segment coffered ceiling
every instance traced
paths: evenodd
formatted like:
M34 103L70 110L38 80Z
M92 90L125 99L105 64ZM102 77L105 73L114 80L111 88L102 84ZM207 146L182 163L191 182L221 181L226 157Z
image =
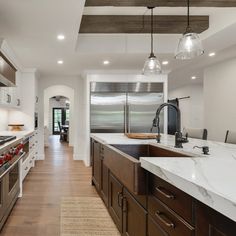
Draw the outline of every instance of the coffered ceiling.
M149 6L164 7L181 7L186 6L186 1L184 0L148 0L150 1L144 0L86 0L86 6L137 6L147 6L147 3ZM202 7L236 7L236 0L191 0L191 6Z
M114 1L110 0L106 2L105 6L90 6L93 2L102 4L106 1L99 0L94 1L88 0L85 7L85 0L30 0L23 0L19 1L11 0L0 0L0 37L6 38L25 68L38 68L42 76L76 76L87 71L117 72L121 73L132 72L140 73L144 62L150 52L150 37L148 33L148 11L145 6L140 6L142 1L126 0L117 0L116 3L131 2L140 5L129 5L114 7ZM168 60L169 64L163 67L164 72L170 72L170 86L175 86L190 82L189 77L192 73L202 75L204 67L235 56L236 32L236 10L235 1L222 1L210 0L198 1L190 0L194 5L198 2L202 4L213 3L216 7L203 7L198 4L190 9L192 19L203 16L204 22L200 28L205 50L205 55L192 61L179 61L174 59L174 52L183 29L186 12L185 1L174 0L170 1L155 1L155 2L169 4L155 9L154 13L157 20L155 20L157 34L155 34L155 52L160 60ZM82 32L84 26L81 20L83 15L87 17L110 16L137 17L141 25L137 34L126 31L118 33L94 33ZM167 20L165 16L180 17L181 26L176 33L161 33L161 19ZM173 30L176 22L172 20L164 25L164 30ZM65 34L65 40L60 43L57 39L57 35L61 33ZM216 52L216 58L209 58L208 53L212 51ZM144 14L147 18L144 20L146 24L142 32L139 31L143 28L142 18ZM109 60L111 64L103 66L103 60ZM57 60L63 60L64 64L58 65ZM173 3L178 3L180 7L173 7ZM195 21L194 27L199 27ZM108 27L104 25L104 32ZM209 16L209 28L207 21Z
M111 33L128 34L141 34L150 33L150 16L134 15L83 15L79 33L94 33L107 34ZM180 34L186 31L186 16L166 15L160 16L154 16L154 33L163 34ZM209 28L209 16L191 16L190 20L192 29L196 32L201 33Z

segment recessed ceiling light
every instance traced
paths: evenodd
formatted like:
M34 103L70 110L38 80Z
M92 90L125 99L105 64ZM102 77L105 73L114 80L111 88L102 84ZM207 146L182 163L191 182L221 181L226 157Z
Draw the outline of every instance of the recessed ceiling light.
M104 63L102 64L107 65L111 63L107 60L106 60L102 62Z
M57 37L58 40L64 40L65 38L66 37L62 34L59 34Z
M164 61L163 60L162 65L168 65L170 63L168 61Z
M191 79L194 80L198 77L195 76L192 76Z
M64 63L63 60L58 60L57 63L59 64L63 64Z
M212 52L208 54L210 58L211 57L212 57L216 55L216 53L214 52Z

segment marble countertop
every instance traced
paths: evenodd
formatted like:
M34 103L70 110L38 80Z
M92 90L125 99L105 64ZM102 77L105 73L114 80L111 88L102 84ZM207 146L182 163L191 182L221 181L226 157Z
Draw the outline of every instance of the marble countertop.
M32 130L28 130L30 131L0 131L0 136L16 136L16 139L13 140L5 143L6 144L0 145L0 151L1 153L8 149L8 147L9 147L19 142L24 138L31 135L34 131Z
M156 140L145 140L129 139L123 134L91 134L91 137L104 144L149 144L158 146L177 152L193 156L190 158L182 157L184 158L175 157L170 158L164 157L141 157L141 165L143 168L156 175L180 189L212 208L233 220L236 221L236 186L235 182L236 178L236 145L228 144L218 142L193 139L189 139L188 143L183 144L183 149L178 149L174 148L174 136L162 134L161 143L157 145ZM209 146L210 151L210 155L203 155L200 149L192 149L195 146Z

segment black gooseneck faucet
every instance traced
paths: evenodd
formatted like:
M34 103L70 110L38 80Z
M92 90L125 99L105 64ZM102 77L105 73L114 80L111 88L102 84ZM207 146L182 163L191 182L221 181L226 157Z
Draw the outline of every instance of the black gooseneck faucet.
M160 113L164 107L172 107L176 110L177 114L177 124L175 136L175 147L178 148L183 148L182 143L187 142L187 137L185 138L183 138L181 130L181 113L179 107L176 106L176 105L169 103L162 103L158 108L156 112L156 115L153 121L153 124L151 130L152 132L153 127L157 127L158 133L157 138L157 142L160 143L160 124L159 126L160 117L159 119Z

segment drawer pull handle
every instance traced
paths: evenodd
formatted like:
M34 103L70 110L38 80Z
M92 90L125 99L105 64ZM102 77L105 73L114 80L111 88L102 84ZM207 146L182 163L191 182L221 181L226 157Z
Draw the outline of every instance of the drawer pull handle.
M122 198L123 200L122 192L118 192L118 196L117 201L119 207L121 208L122 206Z
M175 196L173 194L169 193L167 193L167 191L160 187L157 187L155 188L157 192L158 192L164 196L169 199L175 199Z
M174 222L173 224L167 217L166 217L164 213L157 211L155 214L156 217L166 226L170 228L175 228Z
M127 205L127 201L126 197L122 196L122 202L123 204L122 211L126 213L126 218L127 216L128 206Z

